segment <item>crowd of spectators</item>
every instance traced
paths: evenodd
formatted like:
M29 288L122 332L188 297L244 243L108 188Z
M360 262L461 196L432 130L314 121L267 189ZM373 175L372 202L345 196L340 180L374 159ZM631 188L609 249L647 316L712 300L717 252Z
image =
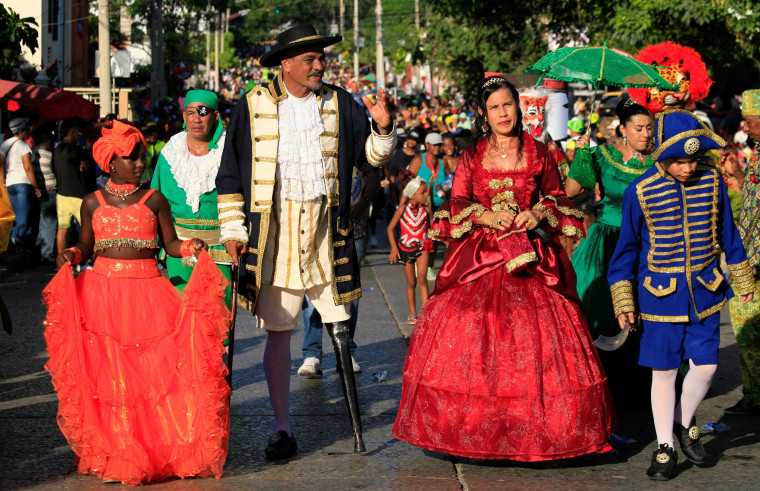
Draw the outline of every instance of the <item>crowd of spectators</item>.
M36 113L12 114L12 124L4 129L5 142L24 141L12 147L7 143L0 152L5 158L6 184L16 215L9 249L34 254L41 263L51 263L57 252L71 240L70 227L78 224L76 200L104 184L107 179L93 163L90 148L100 134L100 128L116 118L113 114L100 121L77 120L40 123ZM467 144L473 134L474 113L471 104L462 96L432 96L424 91L414 91L409 83L403 90L388 88L400 138L398 147L384 173L384 191L376 197L370 222L370 247L376 244L376 223L378 219L389 221L399 202L401 189L412 176L409 168L413 160L430 151L426 137L431 134L440 135L440 157L444 184L429 190L432 195L448 192L455 171L458 154ZM590 145L613 143L621 138L615 117L603 116L604 111L591 100L580 98L570 108L573 114L568 123L568 135L559 142L569 164L573 161L576 140L588 131L591 136ZM142 183L148 185L159 153L165 142L182 129L183 96L162 101L142 115L140 120L129 122L141 129L148 143L148 166ZM218 94L220 98L220 114L225 125L237 100L255 85L271 81L276 75L275 70L258 65L256 56L250 56L235 68L222 71ZM751 151L746 133L740 128L741 118L729 109L704 116L715 131L727 138L743 164ZM377 88L371 76L363 75L356 84L352 68L335 63L324 72L324 81L348 89L361 105L361 95L376 93ZM725 173L729 189L739 193L730 177ZM33 175L27 175L26 154L33 167ZM592 192L589 199L592 209L595 197Z

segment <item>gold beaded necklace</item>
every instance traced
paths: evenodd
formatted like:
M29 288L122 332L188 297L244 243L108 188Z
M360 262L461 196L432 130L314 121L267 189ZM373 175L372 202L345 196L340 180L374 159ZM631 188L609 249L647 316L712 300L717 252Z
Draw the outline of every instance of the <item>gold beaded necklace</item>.
M519 140L516 146L506 148L502 148L495 145L489 140L489 146L495 149L487 153L494 154L498 153L501 158L504 159L508 158L510 154L509 151L519 146Z
M109 180L104 187L104 190L110 194L119 197L125 201L127 196L129 196L135 193L140 190L140 186L136 184L132 183L119 184L113 183L109 178Z

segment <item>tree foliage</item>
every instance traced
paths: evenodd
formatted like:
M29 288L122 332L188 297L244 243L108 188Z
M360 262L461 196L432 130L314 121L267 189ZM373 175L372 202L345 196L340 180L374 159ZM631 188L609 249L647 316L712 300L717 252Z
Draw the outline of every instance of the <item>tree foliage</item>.
M339 13L339 0L295 0L291 1L279 0L249 0L235 4L235 9L249 11L235 23L237 48L243 52L250 51L252 47L274 37L278 31L284 28L305 24L313 24L319 33L327 34L332 23L337 21ZM347 0L347 11L349 1Z
M731 95L749 87L757 87L760 67L760 3L756 0L680 0L574 0L519 2L513 0L466 2L455 0L429 0L432 11L424 45L425 54L465 91L471 90L486 71L522 72L527 66L537 61L548 48L550 34L563 45L571 41L585 40L591 45L599 45L603 42L634 54L647 45L668 40L694 48L701 54L715 83L713 93Z
M220 69L226 69L235 68L240 66L240 61L236 54L235 55L234 44L235 37L232 31L224 34L219 40L224 43L224 50L220 50ZM212 65L215 63L215 51L212 44L212 49L210 55L210 61Z
M250 10L235 25L236 48L245 54L264 41L273 39L280 30L290 27L305 24L313 24L320 34L329 34L331 27L335 25L339 33L345 39L336 48L337 52L353 53L353 0L344 0L345 13L343 30L339 27L339 0L314 0L310 1L298 0L287 2L280 0L250 0L237 3L235 8ZM396 52L400 52L402 60L408 53L414 53L420 38L414 28L414 0L383 0L383 38L386 56L395 58ZM359 0L359 36L363 41L363 46L360 50L360 65L375 64L376 36L376 16L375 12L376 0Z
M679 2L660 0L630 0L617 3L609 23L605 24L590 37L597 42L610 39L619 47L634 53L646 46L668 40L694 48L701 54L715 83L710 93L732 95L750 87L757 87L760 64L760 48L758 32L760 28L760 2L743 0L683 0Z
M520 74L529 65L536 62L547 50L547 34L550 30L564 35L567 40L579 39L582 30L576 28L579 23L590 26L599 22L594 17L584 15L599 8L584 0L573 1L565 0L537 0L529 2L511 0L497 1L461 2L457 0L430 0L432 13L429 18L423 48L426 57L435 65L444 71L448 78L465 91L471 91L487 71L515 72Z
M38 47L38 34L36 28L37 24L33 17L21 18L19 14L10 8L7 9L0 3L0 37L3 41L0 50L1 55L0 60L0 78L10 79L12 70L16 65L21 54L22 50L22 45L28 47L33 54Z
M209 3L214 13L226 8L227 2L222 0L213 0L209 2L205 0L161 0L163 24L164 60L169 64L181 59L189 59L196 63L200 62L205 59L205 42L206 8ZM131 0L128 6L129 11L135 18L135 23L140 27L140 31L146 32L149 36L153 36L150 13L157 2L150 0Z

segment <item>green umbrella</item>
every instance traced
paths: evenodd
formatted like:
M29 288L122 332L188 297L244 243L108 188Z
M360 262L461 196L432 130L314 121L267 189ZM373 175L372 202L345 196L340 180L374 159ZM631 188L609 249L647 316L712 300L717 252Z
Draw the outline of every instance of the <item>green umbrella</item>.
M601 86L606 85L618 87L656 87L668 90L678 90L678 86L674 86L662 77L655 68L640 62L628 55L606 47L606 43L601 47L566 47L550 52L535 64L526 69L526 74L536 74L561 81L591 84L597 89Z

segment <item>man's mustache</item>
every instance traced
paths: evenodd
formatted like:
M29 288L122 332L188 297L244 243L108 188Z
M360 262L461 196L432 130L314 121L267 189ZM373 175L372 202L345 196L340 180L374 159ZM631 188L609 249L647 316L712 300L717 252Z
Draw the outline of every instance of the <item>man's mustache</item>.
M309 73L308 77L317 76L322 77L324 73L324 71L314 71L310 73Z

